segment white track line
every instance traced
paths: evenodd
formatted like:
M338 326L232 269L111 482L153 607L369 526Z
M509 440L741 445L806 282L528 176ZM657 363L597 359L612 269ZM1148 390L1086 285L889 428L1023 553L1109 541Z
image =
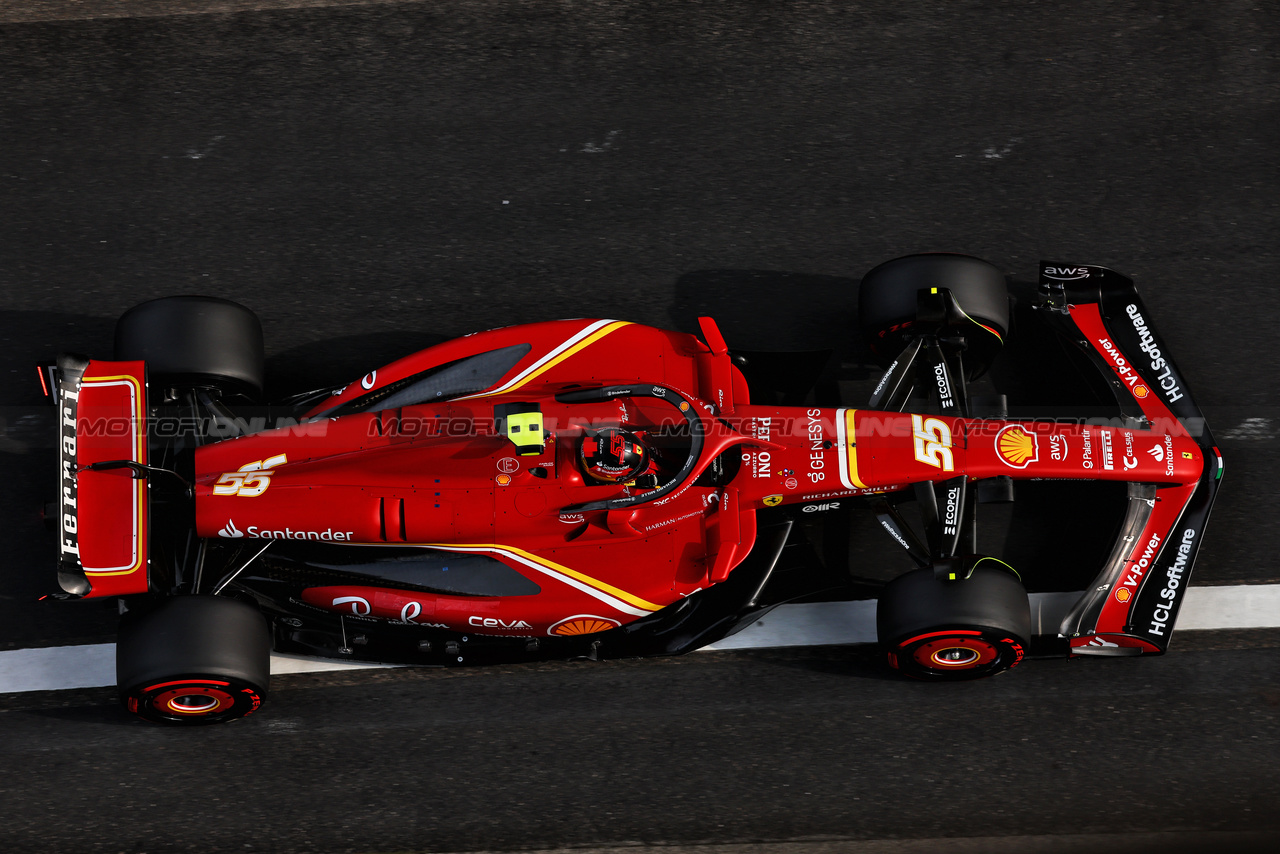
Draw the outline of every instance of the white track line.
M875 642L875 600L783 605L737 634L705 649L720 650L868 643ZM0 651L0 694L36 691L110 686L114 684L114 643ZM1190 588L1177 622L1177 631L1225 629L1280 628L1280 584ZM350 662L274 654L271 663L272 675L295 673L378 668L386 665ZM1032 616L1038 633L1049 633L1080 594L1076 593L1032 594Z

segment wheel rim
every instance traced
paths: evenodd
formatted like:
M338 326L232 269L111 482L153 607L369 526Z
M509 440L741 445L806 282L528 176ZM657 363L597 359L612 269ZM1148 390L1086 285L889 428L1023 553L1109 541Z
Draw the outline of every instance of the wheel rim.
M235 698L228 683L209 681L191 681L151 686L143 691L149 694L157 689L165 689L151 695L148 702L154 710L164 715L187 719L218 715L232 709L235 705Z
M206 713L214 710L220 705L220 699L215 696L196 694L194 695L181 695L170 699L167 705L170 709L179 713L188 713L193 714Z
M990 664L1000 656L998 648L977 636L945 636L928 639L914 648L910 654L916 663L923 667L936 672L952 672L978 669Z

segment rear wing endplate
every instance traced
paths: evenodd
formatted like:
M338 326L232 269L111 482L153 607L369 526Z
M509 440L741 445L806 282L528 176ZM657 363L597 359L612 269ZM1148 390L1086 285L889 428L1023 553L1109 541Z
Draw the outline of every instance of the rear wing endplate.
M147 592L149 513L147 480L136 476L136 471L124 465L94 470L88 468L96 463L114 462L147 465L147 409L145 367L142 361L120 362L97 361L65 353L59 357L53 375L57 390L59 477L58 527L60 544L57 580L63 592L74 597L116 596Z

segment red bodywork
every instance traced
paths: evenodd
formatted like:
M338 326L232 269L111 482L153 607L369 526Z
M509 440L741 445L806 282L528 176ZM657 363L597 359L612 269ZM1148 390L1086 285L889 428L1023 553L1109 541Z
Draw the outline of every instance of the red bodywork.
M1160 485L1158 504L1134 549L1132 572L1142 574L1142 549L1172 527L1206 468L1202 452L1152 390L1141 399L1154 431L1048 423L987 421L876 411L753 405L714 324L704 319L702 337L607 320L558 321L489 331L442 344L373 371L316 407L299 427L273 430L201 447L196 454L196 526L200 537L288 539L485 553L533 580L542 590L536 596L458 597L373 586L309 588L302 599L328 610L483 634L524 636L586 634L636 620L727 577L753 548L757 510L770 506L901 490L917 482L1000 476L1135 481ZM637 488L586 482L576 463L577 443L590 428L620 427L656 441L678 469L684 462L689 416L675 401L689 404L705 443L684 483L656 500L625 508L576 510L577 506L638 494ZM483 391L437 402L329 417L322 414L437 365L525 343L531 348L502 378ZM546 437L541 449L526 454L495 428L495 405L537 404ZM642 383L652 385L652 394L576 403L556 400L567 391ZM1121 582L1105 608L1097 631L1121 631L1131 603ZM718 485L694 483L728 453L737 469Z
M119 596L149 591L147 558L149 519L148 484L127 467L88 471L88 466L109 461L127 461L143 465L147 464L145 363L91 361L73 386L62 390L58 404L60 427L60 549L63 560L75 563L91 586L91 596Z

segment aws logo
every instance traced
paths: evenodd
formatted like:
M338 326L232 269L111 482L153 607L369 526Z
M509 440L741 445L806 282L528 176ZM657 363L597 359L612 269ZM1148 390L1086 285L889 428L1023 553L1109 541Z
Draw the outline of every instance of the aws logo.
M1055 267L1047 266L1043 268L1043 275L1047 278L1062 281L1085 279L1089 277L1090 273L1088 267Z

